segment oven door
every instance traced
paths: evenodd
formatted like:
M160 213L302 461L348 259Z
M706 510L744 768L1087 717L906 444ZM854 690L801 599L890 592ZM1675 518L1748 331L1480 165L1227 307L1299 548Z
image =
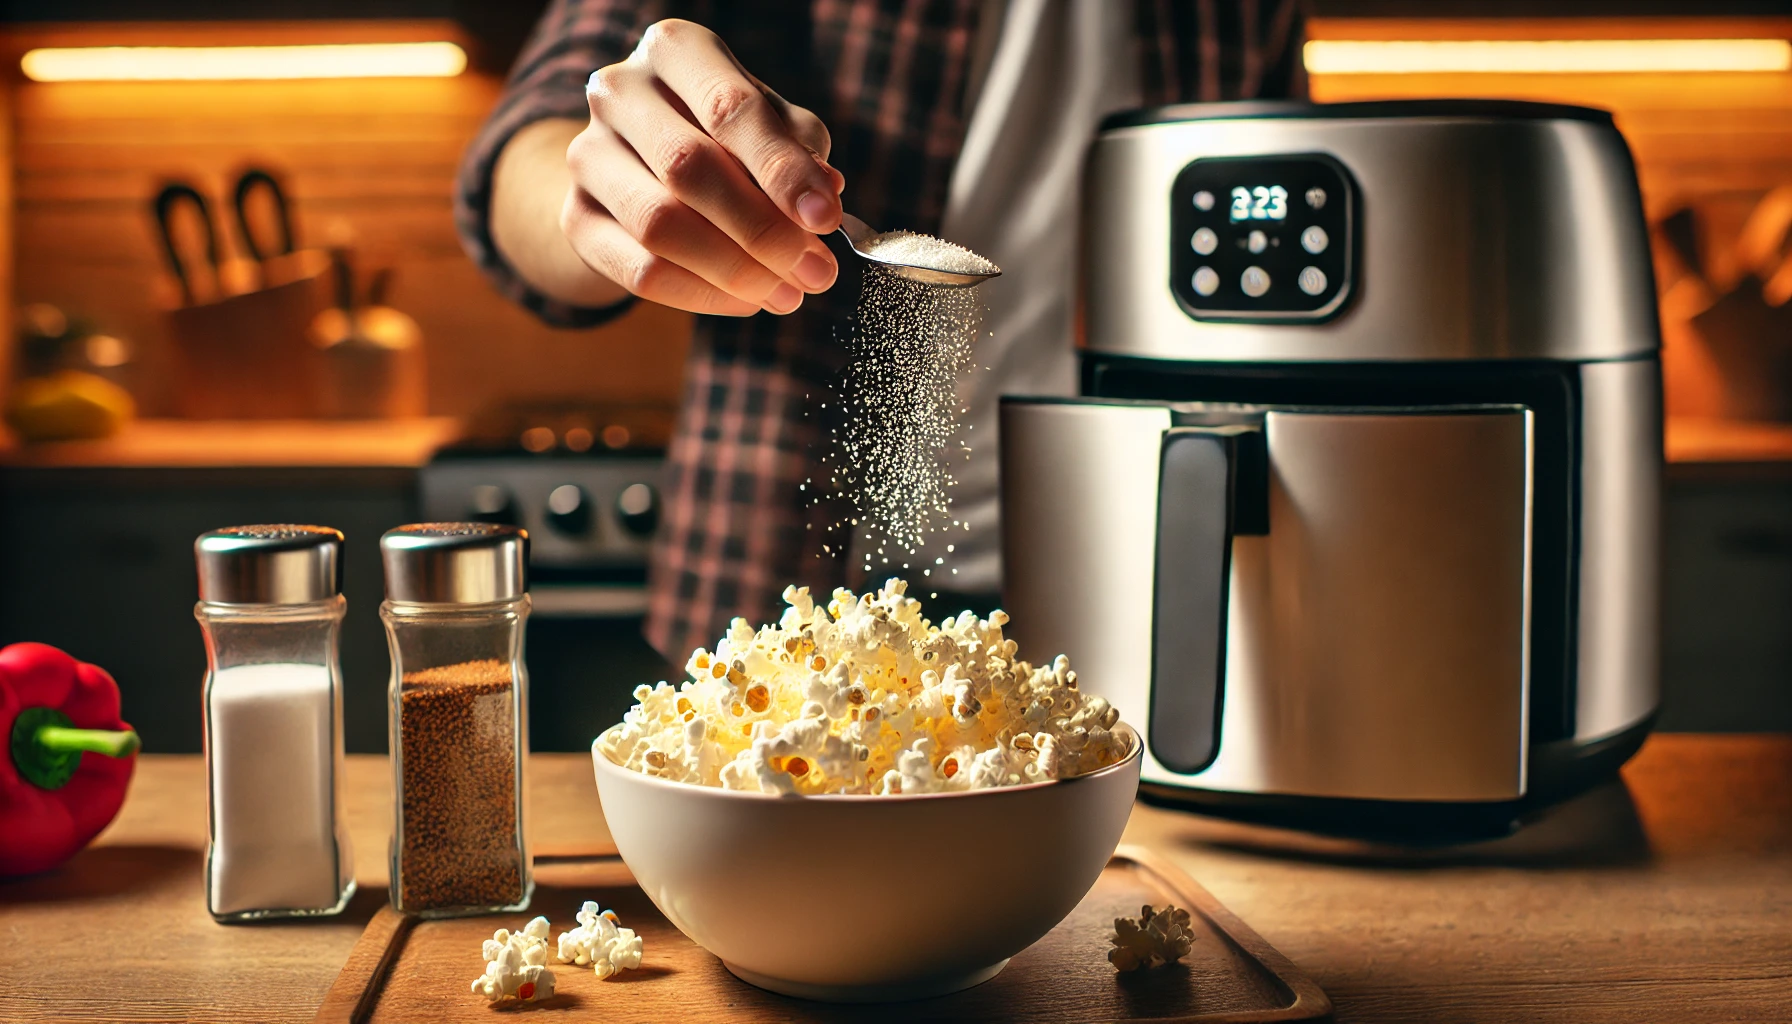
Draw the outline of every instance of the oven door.
M1067 652L1083 686L1110 699L1147 739L1144 780L1161 785L1221 792L1381 800L1486 802L1516 799L1526 792L1533 413L1515 405L1459 405L1403 409L1245 406L1117 400L1010 398L1002 404L1001 447L1005 605L1014 618L1009 631L1035 662Z
M491 518L525 527L530 535L530 590L533 610L526 631L532 749L544 751L586 751L599 732L616 723L633 704L634 687L682 677L644 641L641 628L647 604L645 584L650 535L657 519L657 492L663 484L661 459L654 453L627 452L581 457L458 455L439 458L423 469L420 479L421 509L431 519Z
M587 751L598 734L618 721L634 705L633 688L666 680L676 683L683 676L648 644L641 633L646 606L646 585L640 581L572 582L560 579L531 585L532 612L526 631L526 656L530 679L530 724L532 749L539 751Z

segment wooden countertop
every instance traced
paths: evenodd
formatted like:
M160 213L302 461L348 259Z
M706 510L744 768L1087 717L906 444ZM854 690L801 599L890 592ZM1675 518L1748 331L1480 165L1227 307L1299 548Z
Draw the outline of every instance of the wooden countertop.
M1125 840L1161 848L1318 981L1336 1003L1338 1021L1454 1022L1781 1020L1792 1014L1792 736L1655 736L1616 782L1565 806L1519 836L1480 846L1427 853L1400 853L1237 826L1140 805ZM384 899L391 782L384 757L349 757L347 799L360 890L345 917L321 922L218 926L205 914L201 882L205 825L203 767L199 757L146 755L120 818L94 845L55 873L1 884L0 1020L309 1021L367 920ZM575 853L608 843L587 759L581 755L536 755L531 762L533 829L540 855Z

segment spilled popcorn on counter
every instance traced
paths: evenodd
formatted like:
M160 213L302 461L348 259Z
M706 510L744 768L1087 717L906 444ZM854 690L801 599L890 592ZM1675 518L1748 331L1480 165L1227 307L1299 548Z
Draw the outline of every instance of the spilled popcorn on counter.
M487 962L484 974L472 982L471 991L493 1002L512 998L523 1001L546 999L554 994L555 978L546 964L550 926L548 918L537 916L515 933L500 928L482 946L483 957Z
M578 927L571 931L561 933L558 939L557 957L560 962L581 966L592 965L598 979L605 979L624 970L638 968L642 962L643 940L633 930L621 927L619 919L613 910L601 910L596 902L586 901L576 916Z
M618 765L658 777L693 784L780 794L913 794L990 788L1070 777L1114 764L1129 753L1127 737L1114 731L1119 713L1102 698L1081 693L1065 656L1038 668L1018 658L1016 643L1001 634L1008 617L998 610L985 620L966 613L931 625L901 579L890 579L876 595L837 589L825 608L817 607L806 588L787 587L781 622L756 631L737 617L714 652L696 649L685 667L692 678L675 689L667 683L636 688L637 705L600 738L600 749Z
M1144 904L1138 918L1116 917L1107 958L1120 973L1175 962L1190 952L1192 945L1191 916L1187 910L1168 905L1159 910Z

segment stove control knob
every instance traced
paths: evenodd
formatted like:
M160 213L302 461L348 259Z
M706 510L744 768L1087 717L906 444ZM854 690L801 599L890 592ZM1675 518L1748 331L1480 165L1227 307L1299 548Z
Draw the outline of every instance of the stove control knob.
M650 537L656 529L659 517L659 498L654 488L646 483L634 483L623 489L618 496L616 503L617 516L626 531L635 536L643 538Z
M583 536L590 533L593 525L590 500L585 490L576 484L566 483L553 488L547 497L544 517L548 525L554 528L557 532L571 536Z
M513 495L510 489L500 484L482 484L472 487L468 495L467 516L472 521L508 525L518 525L518 509Z

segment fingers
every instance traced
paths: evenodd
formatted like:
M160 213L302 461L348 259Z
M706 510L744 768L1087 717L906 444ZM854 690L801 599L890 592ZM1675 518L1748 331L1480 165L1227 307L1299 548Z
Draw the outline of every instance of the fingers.
M811 150L825 163L831 155L831 137L821 119L807 109L790 103L745 68L726 46L717 39L719 45L736 70L751 83L766 98L797 140ZM840 184L835 190L837 195L844 187L844 177L829 165L828 171Z
M837 197L845 188L845 178L841 172L827 163L831 148L831 137L821 119L806 108L790 103L749 75L795 139L809 150L828 175L833 192Z
M670 194L702 216L763 266L804 291L819 292L831 285L838 267L822 242L782 212L723 145L693 124L663 95L646 69L626 63L600 70L588 92L594 123L604 126L627 144ZM818 172L819 166L809 152L789 143Z
M655 23L644 36L636 54L691 111L701 129L737 159L763 191L789 219L818 235L837 229L841 213L835 174L820 155L828 148L825 130L811 114L802 128L809 138L801 139L779 110L795 110L780 99L774 104L760 84L742 69L726 46L714 33L693 23L672 20Z
M761 307L726 293L671 261L648 251L576 184L569 190L562 216L562 228L575 251L588 266L638 296L668 306L698 313L744 316L758 312Z
M734 62L737 70L757 88L781 119L794 138L812 152L829 175L836 195L842 192L845 186L844 174L827 163L831 153L831 135L819 117L806 108L790 103L741 66L736 58Z
M586 88L593 123L567 150L573 181L562 215L563 227L581 260L635 293L684 308L710 312L792 311L805 293L826 290L838 274L837 262L817 234L834 230L840 224L843 176L826 162L832 143L819 117L778 97L741 66L718 37L694 23L670 20L653 24L629 59L594 72Z
M845 186L845 179L842 173L827 162L831 149L831 137L821 119L808 109L788 103L769 90L765 94L797 140L811 150L814 156L822 165L828 176L834 194L837 198Z
M778 313L788 313L801 304L802 293L751 256L710 221L678 199L641 163L635 152L601 125L592 125L575 140L567 156L576 184L615 222L621 226L647 252L675 263L731 296Z

